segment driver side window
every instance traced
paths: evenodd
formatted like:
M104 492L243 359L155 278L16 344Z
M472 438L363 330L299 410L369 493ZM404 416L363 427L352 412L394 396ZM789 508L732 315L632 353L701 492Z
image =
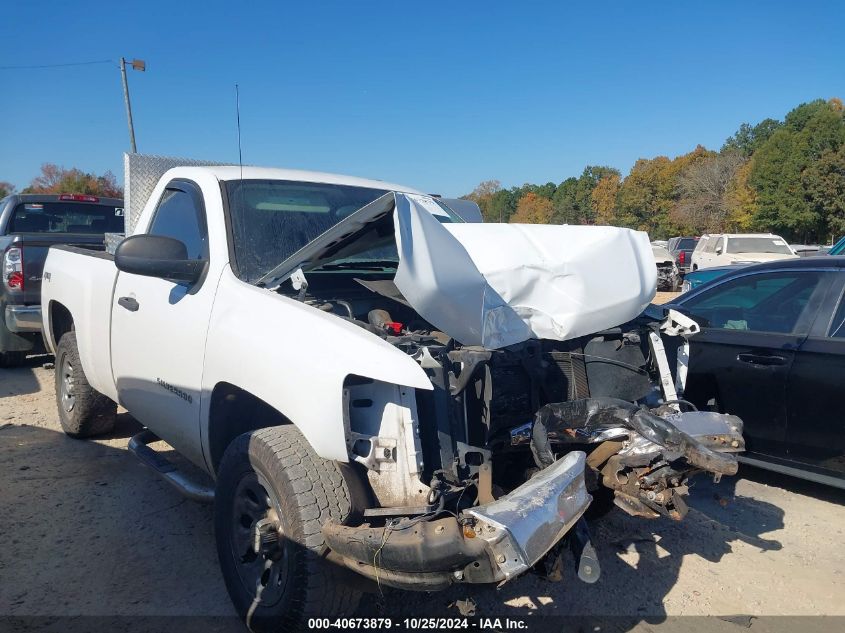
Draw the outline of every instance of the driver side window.
M785 271L781 272L745 276L728 281L685 302L684 307L688 308L692 316L697 316L707 321L707 327L715 328L780 333L792 333L795 328L821 278L821 273L813 271Z
M189 259L208 259L208 237L204 212L195 201L195 197L183 190L168 186L163 194L148 231L149 234L170 237L183 242L186 246Z

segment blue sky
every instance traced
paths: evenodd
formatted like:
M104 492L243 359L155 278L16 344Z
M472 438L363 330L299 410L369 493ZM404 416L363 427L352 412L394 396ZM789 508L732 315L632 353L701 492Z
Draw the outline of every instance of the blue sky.
M482 180L496 178L506 186L555 181L579 174L586 164L609 164L626 172L637 158L681 154L701 143L716 150L741 123L782 116L801 101L845 95L845 2L784 2L611 2L571 5L558 2L191 2L13 2L4 7L0 38L0 67L138 57L147 61L147 73L129 73L139 152L237 162L234 83L240 84L243 153L245 163L332 171L389 180L448 195L465 194ZM110 168L122 180L122 152L129 148L117 63L49 69L0 70L0 178L23 188L36 174L44 161L101 173Z

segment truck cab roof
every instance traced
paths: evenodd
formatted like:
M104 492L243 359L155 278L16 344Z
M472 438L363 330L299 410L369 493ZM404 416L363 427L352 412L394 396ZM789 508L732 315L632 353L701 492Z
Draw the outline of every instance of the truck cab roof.
M377 180L324 172L290 169L229 165L216 166L188 167L174 168L180 171L187 169L196 169L212 173L216 178L222 181L245 180L278 180L335 184L387 190L405 193L423 193L413 188L393 183Z

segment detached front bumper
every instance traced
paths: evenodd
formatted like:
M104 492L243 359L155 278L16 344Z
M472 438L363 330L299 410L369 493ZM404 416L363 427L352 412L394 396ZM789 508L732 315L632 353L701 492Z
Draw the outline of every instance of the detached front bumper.
M537 563L578 521L592 500L585 486L585 452L573 451L540 472L512 492L488 504L467 509L460 516L413 523L412 519L394 526L373 528L368 526L352 527L329 523L322 529L332 557L355 571L385 584L405 589L427 590L442 589L453 583L488 583L505 581L517 576Z

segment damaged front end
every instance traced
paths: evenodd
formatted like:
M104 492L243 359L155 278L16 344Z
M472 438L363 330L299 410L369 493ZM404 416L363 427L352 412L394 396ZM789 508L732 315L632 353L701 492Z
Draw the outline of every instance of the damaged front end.
M353 511L345 524L329 523L322 528L331 559L385 585L427 591L458 583L500 583L532 569L551 579L560 579L567 549L574 553L578 576L587 583L598 579L599 567L584 516L589 506L608 499L634 516L683 518L689 480L695 473L734 474L738 465L731 453L743 450L742 422L734 416L697 411L682 399L685 351L679 349L677 379L670 372L660 333L688 338L698 326L673 311L664 320L638 316L655 292L656 273L646 235L610 227L527 227L508 225L449 225L437 220L436 200L397 194L361 209L279 267L288 277L273 289L360 327L400 350L427 375L432 390L414 389L350 374L343 386L344 419ZM597 261L592 241L611 244L611 263Z

